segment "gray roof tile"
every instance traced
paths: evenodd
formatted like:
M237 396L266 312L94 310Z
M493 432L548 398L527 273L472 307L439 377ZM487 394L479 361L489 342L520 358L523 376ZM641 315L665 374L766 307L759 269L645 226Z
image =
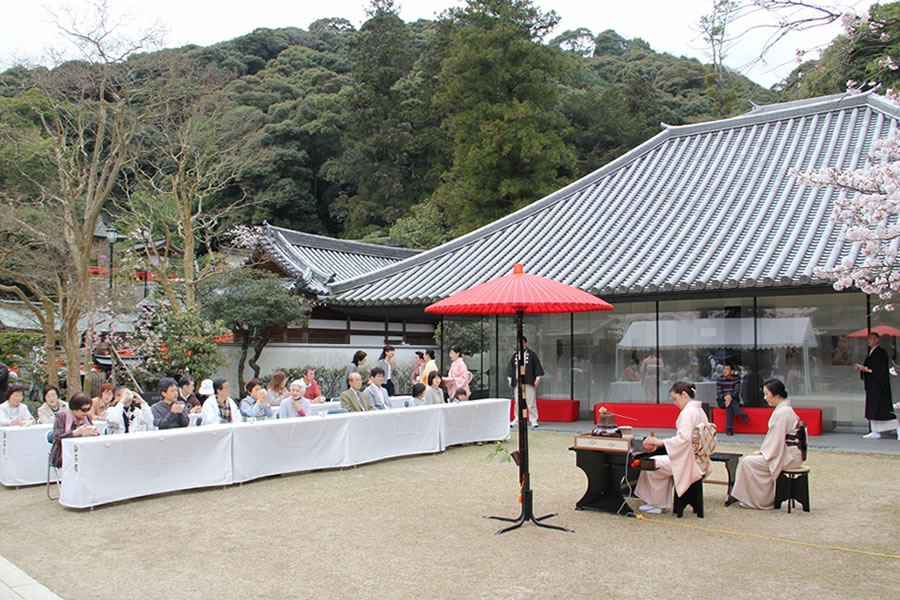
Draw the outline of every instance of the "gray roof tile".
M372 271L346 277L331 285L331 303L342 305L368 305L429 303L510 272L513 263L522 262L527 272L550 277L595 294L606 296L652 292L656 290L725 289L822 284L814 275L814 266L832 266L856 247L840 239L839 228L830 222L835 191L801 185L789 171L832 166L851 168L863 165L874 141L896 127L900 109L872 93L856 95L844 94L759 107L744 115L714 122L666 127L660 134L593 173L511 215L436 248Z

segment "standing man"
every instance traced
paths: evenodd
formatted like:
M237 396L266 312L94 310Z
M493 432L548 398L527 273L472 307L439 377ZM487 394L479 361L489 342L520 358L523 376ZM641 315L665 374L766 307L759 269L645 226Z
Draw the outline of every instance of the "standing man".
M530 424L533 429L539 427L536 391L540 384L544 372L537 354L528 348L527 338L523 337L525 372L522 381L525 385L525 396ZM507 366L506 374L510 388L514 389L517 383L518 363L518 353L514 352Z
M735 416L741 417L746 423L749 417L741 410L740 403L741 379L734 372L734 364L729 362L723 368L722 375L716 379L716 401L719 407L725 409L726 413L726 432L729 436L733 435L733 420Z
M354 412L371 411L373 408L366 394L361 393L362 383L362 379L360 374L357 372L348 374L349 389L340 394L341 404L343 408L350 412Z
M864 383L865 393L865 416L870 422L871 432L863 436L864 439L881 439L881 433L895 428L900 439L900 426L893 410L889 371L890 361L887 353L879 344L880 339L878 333L870 332L867 338L868 354L863 364L855 364L856 369L860 371L860 376Z

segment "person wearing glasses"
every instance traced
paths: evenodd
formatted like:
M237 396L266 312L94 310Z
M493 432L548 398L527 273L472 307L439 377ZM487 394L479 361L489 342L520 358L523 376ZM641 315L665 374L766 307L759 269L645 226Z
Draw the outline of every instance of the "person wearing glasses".
M57 468L62 468L62 440L67 438L76 437L94 436L99 435L99 430L94 426L90 415L92 400L88 395L82 392L78 392L71 397L68 403L68 408L62 410L57 413L53 431L53 440L51 448L50 460L52 465Z

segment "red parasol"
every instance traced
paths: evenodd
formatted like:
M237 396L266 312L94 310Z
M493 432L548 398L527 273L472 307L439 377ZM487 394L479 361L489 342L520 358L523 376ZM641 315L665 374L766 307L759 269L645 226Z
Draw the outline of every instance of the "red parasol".
M515 264L513 273L462 291L425 308L425 312L443 314L490 314L494 315L511 314L521 311L528 314L564 313L612 310L613 306L607 302L581 290L554 280L531 274L524 273L522 264Z
M513 273L460 292L425 308L425 312L443 314L516 315L518 365L520 365L517 393L519 450L516 455L519 473L521 512L519 518L491 517L499 520L510 521L513 525L500 530L498 534L517 528L528 519L539 526L569 531L565 528L539 522L555 514L535 517L533 511L533 493L530 487L527 434L528 428L528 413L525 399L524 384L521 380L524 370L523 317L525 313L533 314L587 312L613 309L612 305L581 290L550 279L525 273L521 264L514 264Z
M864 328L846 335L847 338L864 338L868 337L869 333L877 333L879 336L888 335L894 338L900 337L900 329L886 325L878 325L870 329Z

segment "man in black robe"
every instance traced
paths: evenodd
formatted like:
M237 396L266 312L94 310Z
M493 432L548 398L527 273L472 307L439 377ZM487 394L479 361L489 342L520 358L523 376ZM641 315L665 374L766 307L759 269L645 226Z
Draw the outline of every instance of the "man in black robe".
M871 433L862 436L866 439L881 439L881 433L896 429L900 438L900 425L893 410L889 371L890 365L890 360L886 351L879 344L880 340L878 332L870 332L867 338L869 349L867 357L862 365L856 364L865 387L865 416L870 422Z

